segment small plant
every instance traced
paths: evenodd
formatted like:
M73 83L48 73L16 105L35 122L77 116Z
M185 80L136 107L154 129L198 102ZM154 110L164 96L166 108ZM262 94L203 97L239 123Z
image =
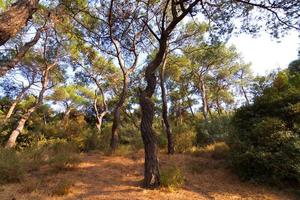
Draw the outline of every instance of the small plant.
M161 176L161 186L164 187L171 189L173 189L180 188L184 183L184 177L180 169L176 166L170 166L163 170L162 169Z
M41 166L46 164L47 155L46 148L40 145L35 145L31 147L26 149L22 152L21 152L24 165L27 171L38 171Z
M21 163L20 158L15 150L10 149L6 149L0 148L0 183L5 183L18 182L22 179L25 172L22 166L22 161Z
M212 158L217 159L226 159L228 155L229 151L229 149L228 145L224 142L218 142L213 145Z
M54 185L51 191L51 195L53 196L57 195L58 196L62 196L67 195L70 191L71 188L73 184L70 180L62 179L64 180L60 180L56 185Z
M196 140L196 134L193 130L193 128L192 128L187 125L184 126L174 127L173 131L174 135L175 152L182 153L189 151L194 145Z
M59 170L63 170L71 168L79 162L79 160L76 149L73 144L68 143L64 140L56 140L48 147L49 149L49 159L48 161L49 163L54 169Z

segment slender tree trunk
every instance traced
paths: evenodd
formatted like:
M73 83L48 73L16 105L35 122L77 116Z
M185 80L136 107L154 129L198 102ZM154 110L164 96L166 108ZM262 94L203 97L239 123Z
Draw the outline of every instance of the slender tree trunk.
M221 105L219 100L219 96L217 96L216 101L217 108L218 114L219 116L223 113Z
M103 99L103 105L104 109L101 109L101 111L99 114L99 110L97 104L97 96L95 96L94 107L96 115L97 120L96 124L97 130L98 128L99 133L101 133L102 123L104 117L107 113L108 111L106 103L104 98L104 94L103 93L101 89L101 91Z
M27 23L34 13L36 12L39 1L40 0L18 0L18 1L11 5L11 7L6 11L0 14L0 46L4 44L11 38L15 36L21 29L27 25Z
M71 106L67 108L66 112L65 112L62 120L61 121L62 125L65 127L67 127L70 113L71 112L73 108Z
M112 128L112 132L110 146L112 151L113 151L117 148L119 141L119 135L120 117L120 112L123 105L126 99L126 98L128 91L128 75L125 73L123 76L123 86L121 94L119 99L114 110L113 116L114 116Z
M13 113L17 104L18 104L20 98L16 98L18 99L14 100L7 113L4 120L4 123L6 123Z
M241 89L243 93L245 100L246 100L246 104L249 105L250 105L250 101L249 100L246 92L243 86L242 85Z
M125 110L127 109L123 109L124 114L128 117L135 127L138 129L140 128L137 123L136 120L137 119L133 119L135 118Z
M162 114L165 130L167 136L168 144L168 154L174 154L174 143L173 136L169 122L168 115L168 107L167 102L165 85L164 84L165 80L164 76L166 63L166 55L165 55L163 63L161 67L160 74L160 85L161 89L162 107Z
M201 92L202 104L202 110L205 121L208 121L208 107L207 98L206 89L203 78L201 77L200 76L199 84L199 88Z
M192 108L191 99L188 97L187 96L188 100L188 105L191 113L194 119L195 115L194 112Z
M43 97L48 85L49 81L49 72L56 64L55 62L54 64L48 65L44 71L43 72L42 79L41 84L42 82L42 87L38 97L37 101L34 106L29 109L21 118L19 121L17 126L15 130L13 130L6 144L6 148L13 148L16 144L16 142L17 138L22 131L27 121L30 117L33 112L41 105L43 101Z
M16 140L19 135L22 131L24 127L25 124L31 115L36 109L38 105L37 104L31 108L23 115L19 121L17 126L16 129L13 130L6 144L6 148L11 148L15 147L16 143Z

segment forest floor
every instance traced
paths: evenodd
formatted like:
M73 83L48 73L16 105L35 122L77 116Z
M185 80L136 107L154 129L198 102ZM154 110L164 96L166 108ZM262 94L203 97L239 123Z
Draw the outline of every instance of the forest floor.
M242 182L227 168L223 160L216 160L207 155L195 156L187 154L178 154L171 156L164 154L160 154L160 161L162 168L168 165L177 165L182 171L185 178L185 184L181 189L171 190L163 189L147 190L140 187L143 176L143 153L140 152L130 156L109 156L98 153L89 153L81 155L81 162L75 169L57 173L49 172L49 169L43 169L26 175L25 180L17 184L11 184L0 186L0 200L89 200L145 200L149 199L154 200L237 200L241 199L246 200L297 200L292 195L284 192L277 191L268 187ZM197 167L196 172L193 166Z

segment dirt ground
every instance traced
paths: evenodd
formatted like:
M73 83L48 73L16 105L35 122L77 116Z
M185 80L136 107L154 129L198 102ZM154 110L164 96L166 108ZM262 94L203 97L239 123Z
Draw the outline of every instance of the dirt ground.
M181 168L185 177L185 183L183 188L173 191L163 189L151 190L147 190L140 187L141 181L143 177L143 157L142 153L138 153L133 156L106 156L99 153L81 154L81 162L74 170L57 173L50 173L45 169L27 175L23 183L0 186L0 199L3 200L122 200L145 200L149 199L154 200L241 200L297 200L292 195L281 192L266 187L251 185L253 184L241 182L236 175L232 174L225 166L223 160L215 160L207 156L196 157L194 156L181 154L170 156L163 154L160 155L160 162L162 167L170 164L174 164ZM62 182L65 180L69 180L71 186L68 194L61 196L55 195L51 195L54 185ZM197 172L191 170L191 162L193 166L200 166Z

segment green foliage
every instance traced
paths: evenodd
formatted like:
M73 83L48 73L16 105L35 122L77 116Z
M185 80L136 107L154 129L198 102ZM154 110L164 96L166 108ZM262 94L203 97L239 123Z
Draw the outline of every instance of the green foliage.
M262 95L256 98L253 105L243 107L238 110L233 118L233 124L235 128L234 133L230 135L229 146L230 144L230 160L237 173L244 179L248 179L275 184L291 183L300 184L300 131L299 127L300 121L299 115L300 89L295 83L294 78L289 72L280 72L273 82L272 86L265 89Z
M49 158L48 163L56 170L63 170L71 168L79 162L78 152L76 148L73 144L69 143L65 140L59 139L55 140L48 141L48 145L47 143L49 154Z
M175 151L181 153L185 152L191 149L195 144L196 138L196 134L192 127L190 125L184 124L186 125L176 126L173 128Z
M224 141L228 135L232 132L231 115L232 114L224 114L219 116L220 115L215 116L209 120L209 122L204 121L206 120L202 120L197 124L196 128L197 134L197 145L201 146L209 144L215 142L220 141Z
M164 187L171 189L176 189L182 187L184 183L184 177L180 169L176 166L168 166L167 168L162 170L161 173L161 186Z
M25 171L22 164L21 159L21 158L16 151L12 149L8 149L0 148L0 184L6 183L17 182L18 182L23 178Z
M229 148L227 144L224 142L217 142L219 143L215 143L213 146L212 154L212 158L217 159L223 159L227 158L229 152Z

